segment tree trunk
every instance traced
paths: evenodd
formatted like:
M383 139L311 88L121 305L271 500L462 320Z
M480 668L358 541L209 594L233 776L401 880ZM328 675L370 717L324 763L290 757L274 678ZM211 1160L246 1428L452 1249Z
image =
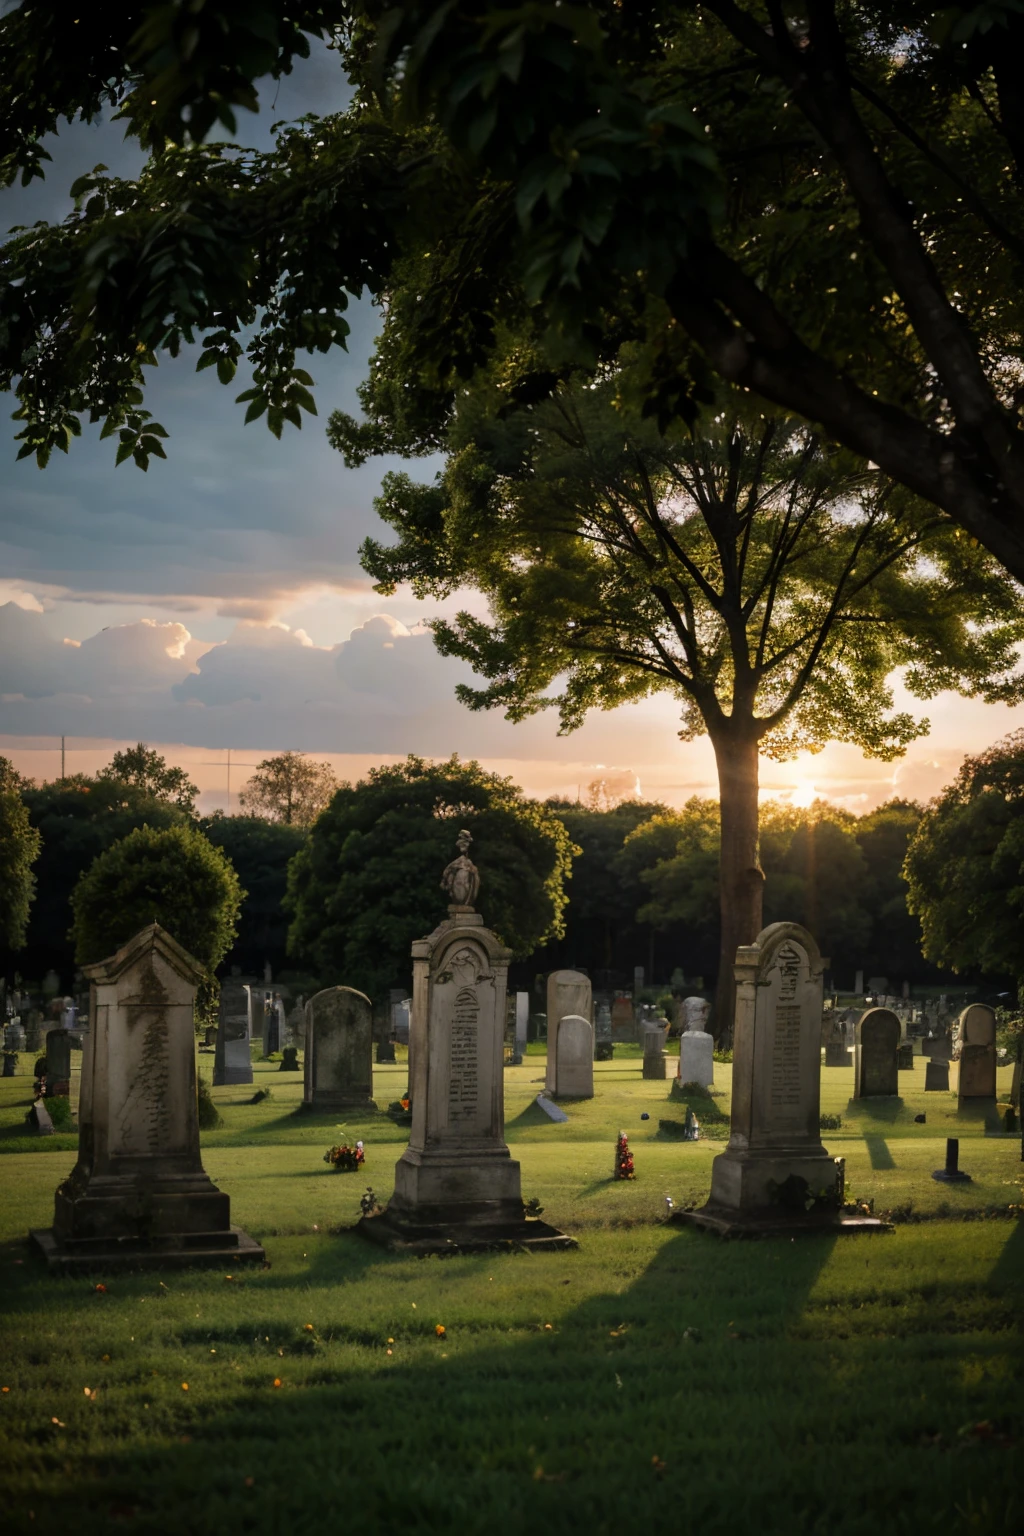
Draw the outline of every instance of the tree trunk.
M759 825L759 757L757 741L732 732L713 740L718 768L721 818L720 879L721 941L713 1029L716 1038L731 1039L735 999L734 965L738 945L751 943L762 928L764 878L758 855Z

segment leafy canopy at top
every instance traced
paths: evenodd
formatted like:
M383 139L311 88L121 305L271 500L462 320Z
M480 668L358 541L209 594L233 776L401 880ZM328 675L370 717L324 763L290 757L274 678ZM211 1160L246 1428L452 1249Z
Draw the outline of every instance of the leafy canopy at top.
M139 179L122 183L98 170L75 185L79 208L62 226L24 231L5 246L0 274L0 380L18 386L24 452L43 462L92 419L119 439L118 456L146 466L166 435L144 410L143 368L198 338L202 365L230 383L244 355L254 381L239 397L277 433L313 408L310 379L295 354L345 343L347 302L365 290L386 300L418 384L409 406L421 436L492 349L497 325L529 308L545 341L545 362L521 382L525 391L545 390L569 360L596 365L626 337L641 342L646 360L645 405L661 423L693 415L712 371L809 420L953 517L1024 578L1024 434L1021 430L1024 125L1018 94L1024 59L1024 12L1018 0L936 7L921 0L809 0L788 9L769 0L502 5L489 0L439 6L431 0L215 0L187 7L139 4L106 8L96 27L72 25L41 0L26 0L1 20L0 124L6 132L8 177L38 174L56 120L115 107L151 155ZM287 72L315 37L338 46L357 93L350 111L285 127L269 155L203 142L212 127L257 104L257 81ZM421 264L415 304L394 303L409 261Z

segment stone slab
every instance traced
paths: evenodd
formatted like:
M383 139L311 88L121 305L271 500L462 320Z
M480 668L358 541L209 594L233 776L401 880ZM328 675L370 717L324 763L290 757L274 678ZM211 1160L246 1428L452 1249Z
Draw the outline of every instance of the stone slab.
M536 1097L536 1102L549 1118L556 1123L566 1123L569 1118L563 1109L548 1098L545 1093L539 1093Z
M792 1238L808 1236L833 1236L895 1231L893 1225L873 1216L808 1215L738 1211L732 1208L716 1210L706 1206L698 1210L673 1212L669 1219L672 1223L693 1226L725 1238Z
M689 1030L680 1035L680 1049L678 1071L679 1083L696 1083L703 1087L711 1087L714 1083L714 1040L711 1034L705 1031Z
M462 1225L457 1221L436 1225L425 1225L402 1221L389 1211L370 1217L362 1217L350 1231L389 1251L420 1255L450 1255L499 1250L562 1251L579 1247L576 1239L537 1219L485 1224Z
M926 1073L924 1091L949 1092L949 1061L936 1061L928 1060L926 1067Z
M43 1257L50 1272L60 1274L189 1268L199 1266L233 1266L266 1262L265 1249L239 1227L231 1227L228 1232L183 1235L179 1243L175 1244L175 1235L169 1234L159 1243L143 1244L139 1242L101 1243L94 1246L66 1247L58 1242L50 1229L31 1230L29 1236L33 1249Z

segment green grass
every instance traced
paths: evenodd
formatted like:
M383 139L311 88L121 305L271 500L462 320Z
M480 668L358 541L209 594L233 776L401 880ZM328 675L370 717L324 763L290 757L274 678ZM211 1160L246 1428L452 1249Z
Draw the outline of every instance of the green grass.
M1024 1222L944 1220L1021 1202L1020 1140L989 1136L975 1116L958 1123L953 1096L924 1095L922 1066L897 1105L849 1105L851 1070L823 1071L822 1109L844 1117L825 1145L847 1159L848 1185L857 1195L928 1218L881 1236L731 1244L660 1222L666 1193L678 1203L702 1199L721 1139L679 1144L658 1134L658 1119L684 1119L686 1100L641 1077L639 1057L596 1065L597 1098L567 1105L569 1123L555 1126L534 1105L545 1062L535 1054L505 1075L508 1140L523 1169L523 1194L541 1199L546 1218L579 1234L576 1253L417 1260L384 1255L346 1232L367 1181L385 1200L407 1132L379 1112L343 1123L367 1144L366 1176L335 1174L320 1159L341 1128L337 1118L297 1116L301 1078L257 1062L254 1089L214 1089L224 1125L203 1135L205 1167L232 1199L233 1218L266 1243L272 1267L227 1278L219 1270L52 1280L29 1257L23 1233L50 1220L53 1189L74 1161L73 1138L28 1139L19 1132L31 1082L0 1079L0 1141L5 1196L0 1211L0 1423L7 1528L24 1532L322 1532L531 1532L543 1525L576 1533L699 1528L869 1536L869 1532L1018 1531L1022 1512L1014 1502L1024 1441L1019 1324L1024 1296ZM956 1132L971 1186L940 1186L929 1177ZM617 1130L629 1132L639 1177L627 1185L609 1178ZM405 1088L405 1064L375 1069L375 1096L382 1109ZM727 1114L730 1068L716 1064L716 1102ZM255 1106L243 1102L264 1085L274 1097Z

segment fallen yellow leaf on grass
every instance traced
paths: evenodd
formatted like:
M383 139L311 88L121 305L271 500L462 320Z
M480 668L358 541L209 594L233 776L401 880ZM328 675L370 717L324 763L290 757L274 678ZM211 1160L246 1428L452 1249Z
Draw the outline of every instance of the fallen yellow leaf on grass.
M446 1338L446 1329L444 1325L438 1324L435 1327L435 1333L438 1338Z
M56 1426L61 1428L65 1428L67 1426L55 1416L51 1418L51 1423Z
M282 1385L282 1379L278 1377L275 1377L273 1383L274 1388L280 1388Z
M307 1323L304 1327L304 1331L314 1331L314 1325L311 1323Z
M97 1283L95 1287L95 1292L100 1293L106 1293L107 1289L106 1285L101 1283Z
M181 1384L181 1389L187 1392L189 1389L189 1385L186 1381Z
M545 1331L552 1331L554 1326L550 1323L546 1323L544 1326Z

